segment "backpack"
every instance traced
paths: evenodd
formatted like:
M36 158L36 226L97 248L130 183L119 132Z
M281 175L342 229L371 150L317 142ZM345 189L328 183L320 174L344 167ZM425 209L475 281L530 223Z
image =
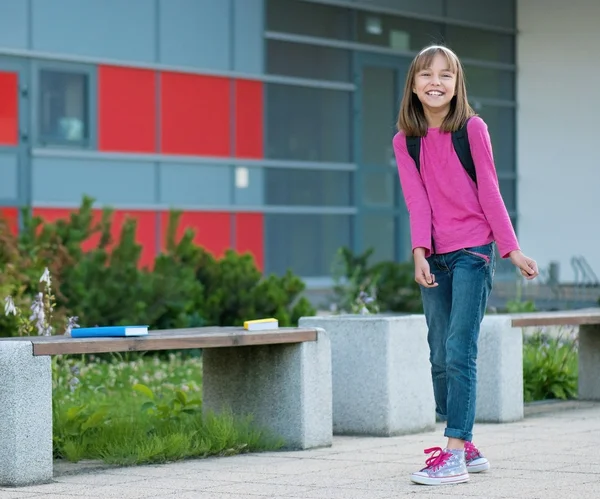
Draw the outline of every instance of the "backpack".
M474 162L471 153L467 130L468 119L463 126L458 130L452 133L452 140L453 146L466 172L477 186L476 172ZM415 162L417 170L420 172L420 155L421 137L415 136L407 136L406 141L407 149L409 154Z

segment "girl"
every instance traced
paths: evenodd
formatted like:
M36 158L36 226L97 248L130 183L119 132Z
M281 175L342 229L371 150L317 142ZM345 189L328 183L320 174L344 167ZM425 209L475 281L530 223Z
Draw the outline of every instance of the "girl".
M417 55L410 66L398 120L398 131L393 141L402 189L410 217L410 227L416 279L420 286L427 325L432 379L437 413L447 424L444 435L448 438L446 448L425 449L426 454L433 453L422 470L410 475L413 482L432 485L469 481L469 473L489 470L489 463L471 442L476 402L476 364L478 335L490 292L495 268L494 241L502 258L509 258L525 278L532 279L538 275L537 263L521 252L508 214L500 193L487 126L468 104L462 66L456 55L446 47L434 45L426 48ZM451 133L466 126L476 174L476 183L470 178L454 150ZM407 149L407 137L421 137L419 170Z

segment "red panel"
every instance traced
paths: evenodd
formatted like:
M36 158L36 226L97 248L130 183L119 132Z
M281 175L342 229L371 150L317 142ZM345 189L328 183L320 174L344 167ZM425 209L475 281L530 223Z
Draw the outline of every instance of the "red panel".
M235 130L236 141L235 152L237 157L250 158L263 158L263 86L261 82L242 80L237 80L235 84L235 99L236 107Z
M260 213L237 213L236 218L235 230L236 236L236 250L240 253L249 252L254 256L257 267L262 270L264 265L264 248L263 244L264 238L264 216Z
M115 210L112 221L111 228L111 236L116 243L119 239L123 223L126 217L137 218L136 242L140 243L143 247L140 262L140 266L152 266L156 255L156 215L154 212L140 211ZM68 219L70 215L74 210L70 209L50 208L33 208L33 216L39 216L46 222L54 222L61 219ZM82 248L85 252L97 247L100 239L100 234L96 234L84 242ZM93 224L100 222L102 217L102 211L98 209L93 211Z
M165 72L161 74L161 151L168 154L230 156L230 81L224 78Z
M18 145L18 74L13 72L0 72L0 145Z
M99 149L107 151L156 153L156 80L154 71L138 69L123 68L108 66L100 66L99 71Z
M2 207L0 210L0 215L5 219L12 234L17 235L18 233L18 227L19 209L15 207Z
M225 251L231 247L231 214L220 212L183 212L180 218L179 226L176 233L177 240L181 237L186 229L191 228L196 232L194 242L208 251L216 257L220 257L224 255ZM169 220L169 213L163 211L161 224L163 237L163 244Z

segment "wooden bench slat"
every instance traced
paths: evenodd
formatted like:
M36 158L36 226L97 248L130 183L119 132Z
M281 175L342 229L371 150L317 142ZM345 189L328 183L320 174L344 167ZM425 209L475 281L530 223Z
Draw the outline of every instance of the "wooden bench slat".
M73 338L61 336L52 336L48 337L36 336L17 338L2 338L1 341L27 340L33 344L33 355L85 354L134 351L145 351L227 347L295 343L317 340L317 329L297 328L280 328L276 330L250 332L238 327L229 328L196 328L173 330L150 331L148 336L132 337Z
M511 316L513 327L550 326L573 325L585 325L600 324L600 308L583 309L563 311L539 312L519 314L515 314Z

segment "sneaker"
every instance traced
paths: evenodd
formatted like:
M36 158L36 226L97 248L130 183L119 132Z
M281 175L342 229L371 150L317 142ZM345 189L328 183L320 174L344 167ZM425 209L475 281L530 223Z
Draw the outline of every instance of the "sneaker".
M475 445L467 441L465 444L465 454L466 466L469 473L477 473L489 470L490 466L488 459L485 458Z
M433 454L426 461L427 466L418 472L412 473L411 480L415 483L425 485L439 485L460 483L469 481L469 475L466 467L465 454L464 450L453 450L437 447L424 450L425 454Z

